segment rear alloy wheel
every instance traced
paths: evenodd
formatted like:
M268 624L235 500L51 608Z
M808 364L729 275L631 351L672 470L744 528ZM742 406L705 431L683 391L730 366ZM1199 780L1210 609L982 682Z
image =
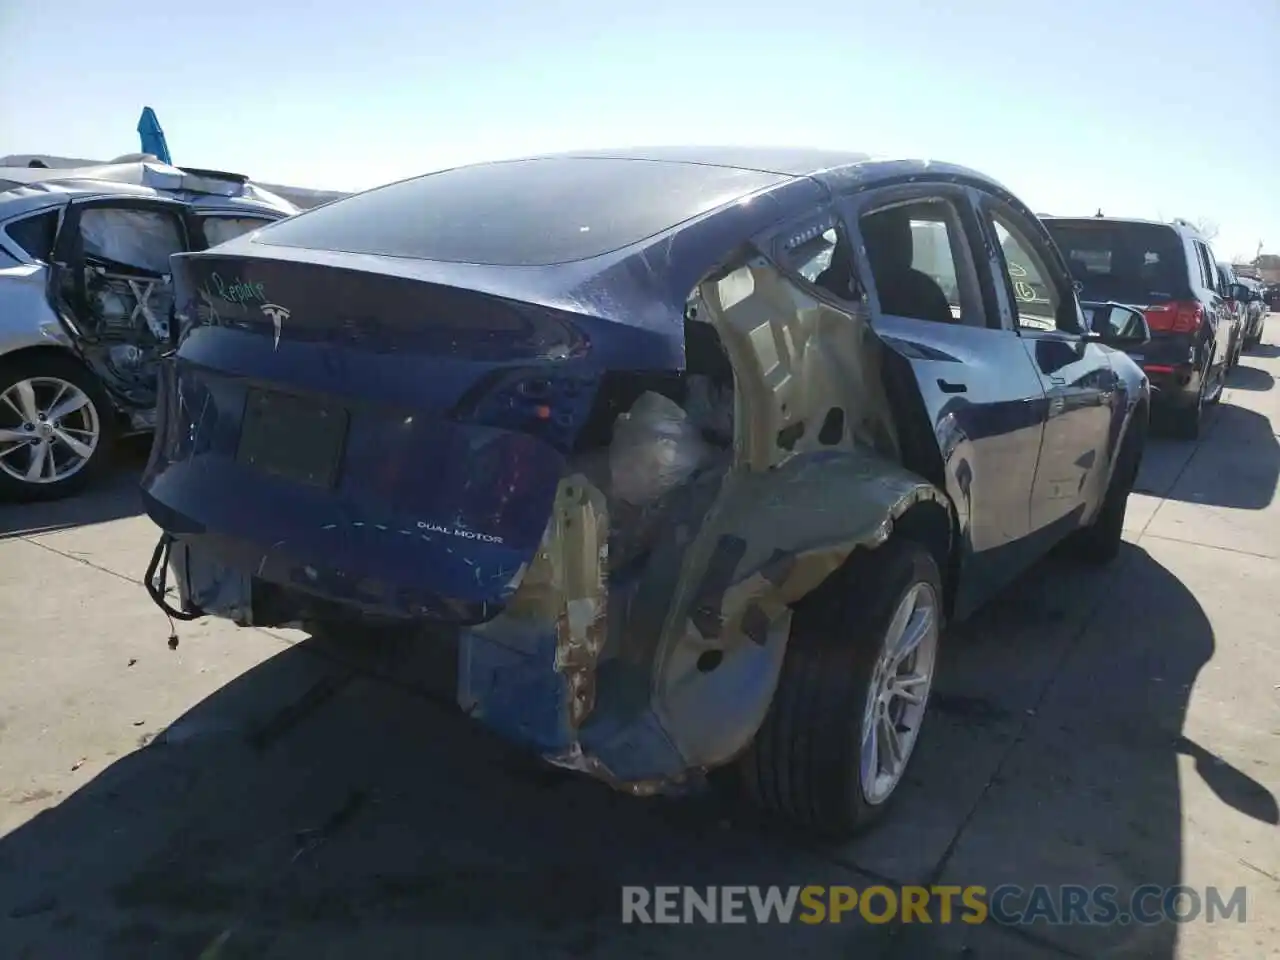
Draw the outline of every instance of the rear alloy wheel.
M825 585L798 607L779 681L768 715L736 770L753 804L798 826L831 836L847 836L864 828L881 815L901 784L923 723L934 678L943 615L941 578L929 550L908 539L893 539L874 551L859 551L836 579Z
M89 482L107 459L113 434L112 411L97 379L73 359L51 354L40 354L0 363L0 498L24 501L51 500L75 494Z

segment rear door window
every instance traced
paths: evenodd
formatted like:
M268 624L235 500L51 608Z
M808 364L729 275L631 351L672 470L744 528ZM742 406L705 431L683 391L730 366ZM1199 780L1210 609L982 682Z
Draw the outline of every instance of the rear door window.
M1142 304L1179 299L1190 282L1182 240L1174 229L1161 224L1108 221L1064 221L1046 220L1045 224L1064 256L1083 300Z
M1197 255L1199 270L1200 284L1202 288L1213 290L1217 289L1216 273L1212 256L1207 246L1202 242L1194 241L1194 245Z
M986 325L981 296L971 279L971 270L958 269L959 265L971 263L964 227L958 210L948 198L930 197L881 208L862 215L858 223L882 313L941 323L962 323L975 326Z

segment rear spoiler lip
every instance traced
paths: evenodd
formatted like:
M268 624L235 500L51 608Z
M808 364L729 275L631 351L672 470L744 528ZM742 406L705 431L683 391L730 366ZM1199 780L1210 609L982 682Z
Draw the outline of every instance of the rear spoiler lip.
M232 182L243 186L251 181L247 175L209 169L187 166L179 166L178 169L185 173L202 178Z

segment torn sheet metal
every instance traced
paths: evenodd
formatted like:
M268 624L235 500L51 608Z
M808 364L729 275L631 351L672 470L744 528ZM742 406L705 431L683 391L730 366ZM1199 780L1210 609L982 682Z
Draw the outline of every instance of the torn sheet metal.
M638 779L652 779L684 770L721 765L745 748L764 717L776 685L790 629L791 605L808 594L841 566L853 549L878 547L891 533L894 521L918 503L931 502L945 509L945 497L927 482L871 452L797 458L771 473L736 473L726 478L716 507L685 554L678 586L670 601L658 644L644 670L652 693L623 729L605 731L589 726L584 732L584 744L607 768ZM717 567L732 560L734 565L727 578Z
M863 323L799 296L762 264L747 282L739 281L728 308L715 292L708 306L732 358L738 387L733 412L707 384L689 393L695 416L667 398L648 392L617 423L609 452L608 501L612 524L608 636L596 632L569 674L551 653L567 646L564 630L550 631L582 589L557 599L551 558L585 550L565 539L566 519L550 524L544 553L517 595L522 618L503 617L474 632L487 643L514 631L529 653L512 662L510 638L484 697L476 697L481 639L471 639L465 697L503 704L487 718L513 731L507 711L533 718L555 717L555 735L529 736L552 762L591 774L632 793L678 790L690 773L728 762L748 745L769 707L789 637L792 607L839 569L854 549L877 547L891 534L894 522L918 503L934 503L949 516L947 499L938 489L892 460L897 445L879 377L859 342ZM738 424L731 464L701 439L716 418ZM581 689L591 689L593 710L573 709ZM604 541L588 541L594 556L606 557ZM830 431L831 409L840 409L840 431Z
M604 495L584 475L576 474L561 480L541 546L523 576L518 589L500 616L465 632L459 659L459 703L465 711L507 734L550 751L569 751L576 730L596 705L595 670L606 636L608 541L609 516Z

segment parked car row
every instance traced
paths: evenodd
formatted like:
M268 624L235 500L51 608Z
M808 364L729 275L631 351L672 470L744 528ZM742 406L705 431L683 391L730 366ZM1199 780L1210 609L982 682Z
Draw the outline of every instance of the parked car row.
M1044 223L1064 255L1079 294L1086 299L1114 300L1143 311L1152 334L1150 342L1130 355L1150 379L1156 412L1166 415L1171 428L1181 436L1194 439L1200 432L1205 408L1220 400L1228 372L1236 365L1243 350L1260 342L1264 316L1254 289L1237 279L1230 264L1217 260L1208 240L1186 221L1162 222L1097 216L1088 218L1047 217Z
M1061 544L1091 563L1113 559L1147 436L1151 375L1199 403L1217 394L1233 342L1211 255L1179 227L1041 220L996 181L961 166L819 151L691 148L563 155L456 168L354 195L174 260L173 354L162 364L155 443L142 484L144 508L162 531L144 579L153 601L177 620L216 615L244 626L302 625L317 635L405 634L457 658L444 675L466 713L544 758L635 793L679 790L717 769L771 814L826 833L843 834L871 824L897 792L927 713L944 625L968 616L1045 552Z
M1265 286L1263 292L1264 302L1271 312L1280 312L1280 283L1272 283Z
M171 167L153 162L133 162L72 169L36 167L0 168L0 499L46 499L70 495L88 483L106 460L113 439L125 433L150 431L154 423L158 363L170 344L169 325L173 299L169 256L214 245L298 211L293 205L234 174Z
M1253 278L1239 278L1239 281L1248 291L1245 303L1246 310L1243 335L1245 350L1260 345L1264 331L1266 318L1271 308L1267 298L1265 285Z

